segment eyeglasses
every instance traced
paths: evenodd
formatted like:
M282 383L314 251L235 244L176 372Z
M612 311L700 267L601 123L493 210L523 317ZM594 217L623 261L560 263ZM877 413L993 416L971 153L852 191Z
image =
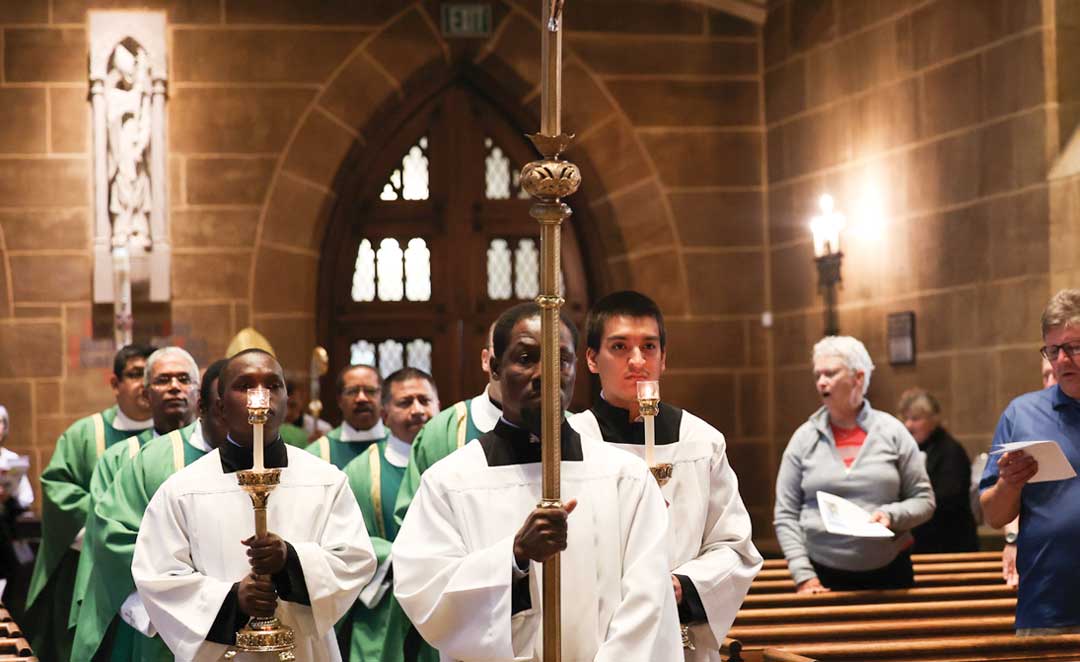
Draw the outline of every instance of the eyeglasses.
M341 394L349 398L354 398L362 392L370 398L374 398L380 394L380 388L372 386L355 386L344 389Z
M169 388L174 380L178 382L181 387L187 387L196 383L189 374L185 373L171 375L163 374L158 376L151 380L150 385L154 388L163 390Z
M1060 345L1050 345L1042 347L1039 351L1042 356L1048 361L1052 362L1056 360L1060 352L1064 351L1067 358L1071 360L1078 354L1080 354L1080 342L1072 342Z

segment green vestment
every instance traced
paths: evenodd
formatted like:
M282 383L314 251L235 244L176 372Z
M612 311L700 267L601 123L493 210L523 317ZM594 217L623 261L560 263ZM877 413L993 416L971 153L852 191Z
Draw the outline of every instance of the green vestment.
M110 446L131 436L131 432L112 427L118 409L115 405L104 411L76 421L60 436L49 464L41 474L42 506L42 535L28 593L26 614L23 625L37 657L42 660L65 662L70 658L71 635L68 625L79 554L70 547L85 524L90 493L90 483L96 463Z
M308 452L332 464L341 470L378 440L346 442L341 440L343 426L339 426L306 447Z
M463 446L469 441L479 438L482 434L473 421L471 400L459 402L441 412L425 424L411 445L410 458L395 504L394 513L396 524L400 526L416 492L419 488L421 475L436 462Z
M76 630L71 660L89 661L94 657L113 621L117 621L116 634L107 659L128 662L171 662L174 658L159 636L147 638L118 618L121 605L136 588L130 573L136 539L145 509L158 488L173 474L206 454L204 450L195 447L188 443L196 423L175 432L149 441L135 457L121 466L111 486L95 505L88 531L86 553L91 555L94 573L85 590Z
M308 434L304 429L295 425L288 423L284 423L279 429L279 433L282 439L287 444L299 448L304 449L309 445Z
M88 541L93 534L94 522L93 512L95 503L99 501L108 489L120 468L134 457L145 443L154 437L154 428L148 428L138 434L108 448L98 461L91 478L84 538L83 551L79 556L68 627L73 630L76 626L79 612L86 586L94 570L94 564L91 558L92 554L87 553L90 547Z

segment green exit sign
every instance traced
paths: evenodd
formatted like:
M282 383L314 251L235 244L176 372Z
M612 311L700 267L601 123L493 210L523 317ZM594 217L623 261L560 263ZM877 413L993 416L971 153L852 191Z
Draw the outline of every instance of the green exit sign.
M485 37L491 34L492 14L491 5L486 3L444 3L441 8L441 26L443 35L447 37Z

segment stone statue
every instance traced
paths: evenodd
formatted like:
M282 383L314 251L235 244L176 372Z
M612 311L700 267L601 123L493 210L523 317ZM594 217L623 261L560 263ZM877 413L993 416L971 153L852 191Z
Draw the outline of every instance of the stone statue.
M149 169L149 148L151 140L152 120L151 99L152 89L149 56L139 43L129 37L116 45L110 58L105 85L107 116L107 145L109 193L109 212L112 228L112 248L126 247L134 254L150 252L153 242L150 220L153 204L153 199Z

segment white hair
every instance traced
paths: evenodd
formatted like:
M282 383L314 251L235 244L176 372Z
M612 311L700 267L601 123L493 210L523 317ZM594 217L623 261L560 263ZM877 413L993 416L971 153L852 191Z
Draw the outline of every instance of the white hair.
M852 373L863 372L864 378L861 395L865 395L869 387L872 373L875 367L868 352L862 342L852 336L827 336L816 343L813 348L812 360L816 362L817 358L832 357L840 358Z
M193 384L198 384L200 380L199 369L197 364L192 355L182 348L177 346L167 346L154 351L147 359L144 374L144 386L149 387L151 383L151 377L155 365L159 360L171 357L180 359L188 364L188 372Z

